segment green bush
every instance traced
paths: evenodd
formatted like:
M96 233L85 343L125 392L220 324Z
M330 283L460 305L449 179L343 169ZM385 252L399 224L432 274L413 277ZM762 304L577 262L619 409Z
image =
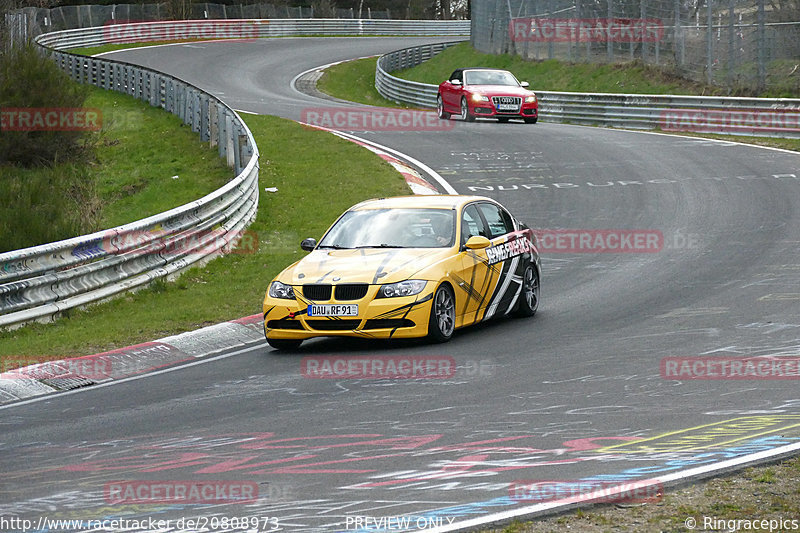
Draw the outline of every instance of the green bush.
M32 43L25 46L18 46L0 54L0 110L15 109L47 109L82 108L89 89L74 82L49 58L41 54ZM0 134L0 165L10 164L28 167L39 166L68 161L86 161L91 159L91 148L87 145L85 134L80 131L9 131L6 126ZM7 114L5 123L9 122Z
M66 163L54 168L43 167L33 168L21 168L8 165L0 167L0 253L80 235L93 228L101 207L95 192L95 182L83 164Z
M0 252L58 240L81 234L93 226L99 212L96 192L96 180L90 175L89 168L94 162L94 144L99 135L76 131L10 131L7 126L12 122L11 115L18 116L14 110L31 112L32 109L83 108L90 89L74 82L49 58L39 53L33 44L0 50L0 111L5 113L0 130Z

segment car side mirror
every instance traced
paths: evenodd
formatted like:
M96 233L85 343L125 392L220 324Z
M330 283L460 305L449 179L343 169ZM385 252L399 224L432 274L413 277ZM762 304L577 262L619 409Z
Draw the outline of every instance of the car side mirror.
M317 241L313 238L307 238L302 241L300 245L302 250L307 251L313 251L317 244Z
M520 83L521 87L525 88L529 87L529 83L527 81L523 81Z
M462 84L462 82L460 80L454 79L449 82L453 85L457 86L461 86Z
M489 247L491 243L489 239L483 236L476 235L469 238L465 244L466 248L471 250L482 249Z

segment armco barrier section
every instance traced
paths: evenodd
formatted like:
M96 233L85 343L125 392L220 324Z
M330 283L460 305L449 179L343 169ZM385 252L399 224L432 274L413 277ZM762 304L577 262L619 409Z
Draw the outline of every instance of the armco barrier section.
M266 37L295 36L386 36L391 35L414 36L468 36L470 31L470 21L401 20L359 19L290 19L212 20L144 22L120 24L112 24L99 27L59 31L42 36L49 45L61 49L98 46L108 44L193 39L215 39L224 38L247 39Z
M221 188L198 200L171 210L122 226L58 242L0 254L0 326L8 326L53 316L65 310L107 298L124 291L140 287L158 278L174 274L198 262L223 252L233 245L247 225L255 218L258 201L258 151L250 131L234 111L215 97L181 80L149 69L102 59L79 56L52 50L53 59L76 80L125 93L163 108L179 117L205 140L219 147L219 152L235 170L236 176ZM58 36L45 34L39 43L47 47Z
M246 38L294 35L464 35L469 33L469 21L394 21L388 20L283 19L271 20L174 21L122 24L55 32L39 36L35 41L49 52L55 61L77 81L128 94L175 114L213 146L235 171L235 178L213 193L183 206L122 226L53 243L0 254L0 328L53 317L66 310L99 301L128 290L139 288L158 278L169 276L230 249L256 215L258 200L258 151L251 133L237 113L217 98L182 80L153 70L117 61L69 54L66 49L109 44L184 39Z
M537 91L541 121L640 129L658 129L675 132L681 131L789 138L800 138L800 99L737 98L732 97L616 94L552 92ZM380 56L376 68L375 85L381 95L392 101L424 107L436 107L437 86L402 79L391 75L394 71L410 68L419 64L458 42L451 42L407 48Z

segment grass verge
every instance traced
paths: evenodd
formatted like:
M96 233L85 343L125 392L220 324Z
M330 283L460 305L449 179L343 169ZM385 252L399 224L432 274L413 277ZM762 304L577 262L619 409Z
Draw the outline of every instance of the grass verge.
M652 503L601 506L528 522L516 522L502 529L485 530L484 533L545 533L565 531L578 531L582 533L603 533L613 531L641 532L684 533L691 531L790 531L800 529L800 458L794 458L772 465L748 468L737 474L713 479L687 487L667 491L660 501ZM694 528L687 527L687 523L694 523ZM767 524L774 520L772 528ZM791 520L795 520L795 526L791 526Z
M191 202L220 187L233 177L233 172L218 155L217 149L212 149L176 116L150 106L130 96L94 88L88 103L103 110L103 130L99 133L97 155L98 164L90 170L97 184L97 192L104 206L95 231L130 222Z
M319 237L342 211L361 200L373 197L406 194L410 192L402 176L387 163L362 147L318 130L303 127L293 122L275 117L246 115L245 119L261 151L258 218L248 229L258 235L258 250L253 253L234 253L189 270L173 283L158 282L149 288L83 310L73 310L53 324L31 324L19 329L0 333L0 356L55 357L96 353L153 339L260 312L261 303L267 284L280 270L301 257L300 242L305 237ZM269 187L277 187L277 193L264 192Z
M369 105L387 107L404 107L382 97L375 88L375 74L377 58L373 57L344 62L326 69L317 83L317 87L321 92L353 102Z
M232 172L213 150L175 116L123 94L91 87L85 105L102 112L102 131L88 134L87 142L93 146L95 160L87 164L59 164L52 167L30 168L0 166L0 195L3 199L0 220L3 236L0 240L0 250L8 251L59 240L123 224L185 204L213 191L232 177Z
M437 84L446 79L456 66L483 66L510 70L521 80L528 81L533 88L543 91L593 92L610 93L702 95L726 95L727 91L720 87L696 82L680 77L666 69L644 63L640 60L628 62L607 64L589 63L572 63L555 60L531 61L509 54L498 55L479 53L468 43L461 43L445 50L431 59L413 68L399 72L402 78L424 83ZM788 90L784 84L775 89L769 89L757 96L780 98L800 96L800 87ZM786 71L786 66L778 62L780 72Z

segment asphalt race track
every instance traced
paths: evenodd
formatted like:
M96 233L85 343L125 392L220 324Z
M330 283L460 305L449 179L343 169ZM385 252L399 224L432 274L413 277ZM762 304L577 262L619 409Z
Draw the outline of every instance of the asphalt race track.
M536 318L503 320L459 331L448 344L430 345L420 342L370 343L329 339L306 342L298 355L277 354L263 343L190 367L0 410L0 516L98 519L105 517L169 519L173 531L181 517L260 517L259 531L327 532L363 529L380 518L393 518L378 530L397 530L397 517L412 518L408 530L470 519L541 503L542 499L510 497L509 487L535 480L628 482L684 471L748 453L800 442L800 393L796 379L776 379L775 371L800 356L800 155L725 142L565 125L482 122L466 123L454 119L431 131L368 131L355 134L415 157L436 171L460 192L497 198L529 225L552 236L544 248L542 304ZM330 62L380 53L437 39L379 38L284 38L246 42L202 43L119 52L112 57L169 72L218 94L236 109L300 119L308 110L342 105L299 93L290 83L299 73ZM301 372L302 357L343 355L452 357L458 370L445 379L369 380L306 379ZM111 505L108 492L121 482L191 480L257 487L258 502L187 505L129 501ZM759 379L676 380L662 374L663 358L745 357L758 355L775 367ZM555 229L587 235L653 235L658 246L615 254L557 242ZM254 309L264 295L253 294ZM258 147L267 158L270 146Z

